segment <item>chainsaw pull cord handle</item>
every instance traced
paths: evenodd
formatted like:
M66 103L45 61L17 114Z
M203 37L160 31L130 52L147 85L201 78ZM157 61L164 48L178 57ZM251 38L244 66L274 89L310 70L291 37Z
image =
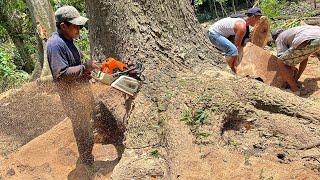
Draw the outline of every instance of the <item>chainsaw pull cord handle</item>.
M113 77L116 77L130 73L128 72L131 71L135 69L135 67L132 68L130 68L124 71L118 72L112 74Z
M143 80L141 79L145 80L144 76L142 74L142 73L145 69L142 63L136 63L138 64L134 64L136 65L124 71L120 72L118 72L111 75L114 77L118 77L122 75L126 75L130 73L129 72L134 70L137 75L141 80ZM144 77L142 78L141 78L142 75Z
M140 76L145 69L145 67L141 64L143 63L137 63L135 66L135 70L137 75L138 73Z
M144 81L145 81L145 77L142 73L145 69L145 68L142 63L137 63L134 68L134 70L136 75L139 79L137 80Z
M140 79L141 81L145 81L145 77L142 73L145 69L145 68L142 63L138 63L136 66L137 66L137 70L136 71L137 75Z

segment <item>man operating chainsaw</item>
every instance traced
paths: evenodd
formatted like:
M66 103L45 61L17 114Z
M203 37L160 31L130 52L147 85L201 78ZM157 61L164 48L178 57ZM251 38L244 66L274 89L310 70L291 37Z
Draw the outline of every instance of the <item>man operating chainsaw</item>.
M79 36L80 29L85 25L88 19L80 15L76 8L69 6L65 6L58 9L55 13L56 26L58 30L52 34L47 43L47 52L48 60L52 75L58 91L62 104L67 115L71 120L74 134L78 148L79 156L77 163L80 164L85 165L85 167L93 167L94 158L92 154L93 144L93 133L90 121L92 119L94 104L93 96L89 84L89 78L90 71L99 68L94 61L89 61L82 63L81 58L81 54L74 44L73 40Z

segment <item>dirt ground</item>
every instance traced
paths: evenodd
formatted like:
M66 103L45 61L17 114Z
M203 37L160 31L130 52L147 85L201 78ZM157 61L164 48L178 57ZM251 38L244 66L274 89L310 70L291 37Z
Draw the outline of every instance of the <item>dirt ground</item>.
M1 94L0 101L0 109L1 119L0 124L1 156L0 177L7 179L85 179L88 177L82 167L75 167L77 152L70 121L66 119L59 101L59 97L55 94L52 86L36 83L30 83L20 89ZM279 157L275 157L273 152L266 152L259 156L243 150L242 145L248 140L255 141L256 134L247 134L243 138L235 139L239 135L226 132L223 138L235 138L228 143L218 142L219 146L213 145L206 146L197 144L189 130L182 122L173 122L173 129L167 134L180 146L170 147L167 156L172 165L172 171L177 172L176 177L186 177L186 179L320 179L319 167L314 164L319 161L320 153L319 148L302 151L307 159L290 162L290 158L294 157L287 158L285 152L279 151ZM314 57L309 62L306 70L300 80L302 92L301 97L311 99L320 102L320 62ZM98 172L94 179L109 179L115 166L118 162L115 147L111 145L96 144L94 150ZM108 91L108 88L101 86L94 86L93 91ZM269 141L275 144L281 136ZM124 156L130 156L130 151L126 151ZM183 163L186 159L193 164ZM293 132L295 127L288 126ZM121 100L117 100L121 106ZM308 165L307 161L313 161Z
M317 60L317 58L311 58L308 64L307 68L299 80L300 81L302 86L301 97L308 98L312 99L319 102L320 100L320 93L319 89L320 85L320 67L319 65L320 61Z
M52 85L48 86L44 84L35 82L24 85L21 89L7 91L0 95L0 112L1 116L0 127L0 156L6 157L9 154L38 136L49 130L55 125L61 121L66 117L61 106L59 96L53 92L54 90Z
M74 137L72 132L71 121L67 118L55 126L49 131L38 137L19 149L19 151L9 156L8 159L4 160L1 165L2 172L5 172L4 179L66 179L67 177L70 179L79 179L79 176L86 180L87 176L85 173L84 167L75 167L78 155ZM95 156L95 163L97 168L101 169L100 177L109 177L113 168L118 161L117 158L117 153L114 147L110 145L95 144L93 152Z

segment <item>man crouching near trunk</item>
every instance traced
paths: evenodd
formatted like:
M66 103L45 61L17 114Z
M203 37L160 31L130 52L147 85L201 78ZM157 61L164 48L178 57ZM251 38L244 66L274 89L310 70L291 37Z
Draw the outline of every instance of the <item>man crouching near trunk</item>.
M71 120L74 134L79 152L79 157L77 164L81 164L87 167L93 167L94 158L92 154L93 144L93 133L90 121L93 115L94 103L93 95L90 88L89 80L90 78L88 74L93 70L98 68L94 61L89 61L85 63L81 63L81 54L74 44L73 40L79 36L80 30L86 23L88 19L80 15L76 8L69 6L65 6L58 9L55 13L56 26L58 30L52 34L47 43L47 52L48 60L52 75L58 91L62 104L67 115Z
M254 26L259 21L262 14L261 10L257 7L253 7L246 12L244 17L240 17L238 18L234 17L230 17L224 18L216 22L209 28L208 33L209 38L212 44L217 48L223 52L226 57L225 59L233 72L236 73L236 68L238 56L238 53L243 46L243 40L248 30L249 26ZM235 36L234 44L228 38L231 36Z
M294 68L295 66L299 65L298 73L293 76L283 73L283 76L287 81L290 87L293 92L297 92L299 89L297 83L298 80L304 71L307 65L308 57L312 54L316 55L320 61L320 26L303 25L305 26L300 26L292 28L285 30L279 29L272 31L272 39L276 42L277 48L277 55L280 61L279 66L283 66L281 67L289 70Z

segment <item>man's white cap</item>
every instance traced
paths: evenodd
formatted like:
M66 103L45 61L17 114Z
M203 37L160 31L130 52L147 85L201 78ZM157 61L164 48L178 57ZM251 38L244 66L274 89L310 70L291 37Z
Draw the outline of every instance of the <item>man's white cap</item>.
M81 16L77 9L75 7L71 6L64 6L59 8L58 8L55 13L55 18L56 22L69 22L76 25L83 26L85 25L88 20L88 18Z

